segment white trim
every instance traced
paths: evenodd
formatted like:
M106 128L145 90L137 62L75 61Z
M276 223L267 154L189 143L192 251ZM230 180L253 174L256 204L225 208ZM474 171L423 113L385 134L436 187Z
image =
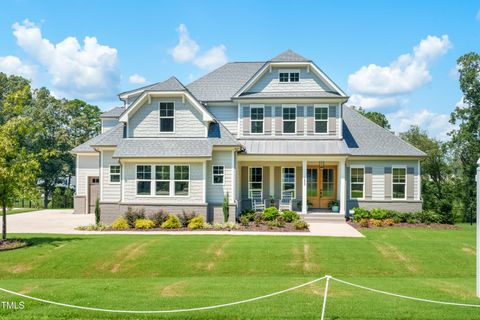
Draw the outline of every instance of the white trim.
M262 104L251 104L250 107L250 134L253 135L264 135L265 133L265 106ZM263 116L262 120L252 120L252 110L253 108L262 109ZM260 133L253 133L252 128L253 128L252 123L254 121L261 121L262 123L262 132Z
M103 151L100 151L100 174L99 178L100 190L100 194L99 196L101 202L103 199L103 182L104 178L103 171Z
M275 192L274 169L275 168L274 166L270 166L269 169L270 178L269 176L270 187L269 185L270 196L273 197L275 196Z
M152 175L153 173L152 179L154 183L152 186L153 191L152 189L151 193L153 193L153 196L160 197L171 197L172 183L172 168L170 164L154 164L156 165L152 165L154 170L152 170ZM157 195L156 192L156 185L157 181L161 182L165 182L168 181L169 185L169 194L167 195ZM156 176L156 167L159 166L165 166L169 167L169 178L168 180L162 179L157 179Z
M300 83L301 76L300 78L301 73L300 69L278 69L278 75L277 79L279 84L295 84ZM287 73L288 75L288 81L281 82L280 79L280 73ZM292 73L298 73L298 77L299 81L295 82L292 82L290 77Z
M121 177L122 181L121 186L121 199L122 203L124 201L125 189L125 185L126 175L124 174L124 170L125 166L124 166L123 162L119 161L119 162L121 166Z
M176 106L175 101L159 101L158 104L158 125L159 133L162 134L175 134L176 130L176 116L175 118ZM162 117L160 114L160 105L163 103L173 103L173 117ZM161 131L161 118L168 119L172 118L173 120L173 131Z
M314 104L313 121L314 128L313 129L314 135L329 135L330 126L329 123L330 122L329 119L330 118L329 113L329 105L327 104ZM325 120L317 120L315 117L317 107L318 108L326 109L327 111L327 119ZM327 125L327 129L326 132L316 132L316 122L319 121L326 121Z
M349 199L354 200L364 200L365 198L365 182L366 184L365 177L365 165L350 165L349 185L350 189L349 195ZM353 198L352 195L352 169L363 169L363 181L362 186L363 184L362 193L362 198ZM359 184L361 183L355 182L355 184Z
M296 189L296 175L297 175L296 171L296 167L293 167L290 166L286 167L281 167L281 197L282 197L285 190L284 187L284 169L293 169L294 177L293 186L294 184L294 192L292 196L292 199L296 199L297 194Z
M297 105L295 104L283 104L282 107L281 120L282 118L282 135L296 135L297 133ZM288 121L294 121L295 123L294 127L295 131L292 133L285 133L284 130L284 123L283 112L285 108L294 108L295 110L295 116L294 120L285 120Z
M154 181L152 176L154 172L153 173L152 166L154 165L148 164L136 164L135 167L135 196L138 197L148 197L152 196L152 182ZM138 192L138 182L140 181L149 181L150 183L150 191L149 195L139 195ZM150 167L150 179L139 179L137 178L138 168L140 166L146 166Z
M236 165L236 155L235 150L232 150L232 158L231 167L232 165L231 174L232 175L231 179L232 187L231 185L232 191L231 189L232 194L231 198L233 203L234 202L235 202L237 197L236 196L236 178L237 180L236 173L237 175L236 170L237 166Z
M225 185L225 166L223 165L215 165L215 164L211 166L212 168L212 181L211 179L212 185ZM214 167L221 167L222 169L222 174L214 174ZM222 183L215 183L214 181L214 177L216 176L222 176Z
M241 137L240 136L240 129L241 113L241 105L239 101L237 104L237 138ZM243 119L242 120L243 122ZM242 129L243 131L243 128Z
M343 120L342 122L343 116L343 111L342 104L340 103L338 103L338 110L339 118L338 116L337 121L339 121L339 132L338 134L340 139L343 139Z
M418 170L417 173L418 178L417 179L417 185L418 189L417 196L418 196L417 200L421 200L422 183L421 182L421 169L420 160L418 160L417 163Z
M340 210L339 214L346 215L347 204L346 179L346 161L342 159L339 163L340 171L340 199Z
M75 170L76 180L75 182L77 186L78 185L79 175L79 156L77 155L75 156L76 160L76 166ZM76 187L75 190L75 196L78 196L78 191Z
M121 165L119 164L109 164L109 174L108 183L111 184L115 185L120 184L121 180ZM118 173L114 173L114 175L119 175L120 180L117 182L112 182L111 180L112 172L111 168L112 166L116 166L120 167L120 172Z
M308 161L304 160L302 162L302 206L301 211L302 209L302 214L307 214L308 210L307 190L307 162Z
M154 163L146 164L140 163L142 164L135 164L135 197L148 198L183 198L190 197L191 185L191 168L189 164L180 163L176 164L158 163ZM158 180L155 178L156 166L169 166L170 168L169 193L169 195L155 195L155 189L156 181L166 181L164 180ZM188 180L175 180L174 171L176 166L188 166ZM150 181L150 193L147 195L141 195L137 194L137 181ZM175 182L188 181L188 195L175 195ZM137 171L138 166L149 166L151 169L151 175L150 179L137 179ZM204 165L206 162L204 160Z
M250 188L251 180L251 169L256 168L260 168L262 172L261 173L262 180L261 183L261 189L260 189L263 199L263 189L264 179L263 174L264 176L264 171L262 166L248 166L248 181L247 179L248 187L248 191L247 189L248 195L247 193L248 199L251 199L251 193L252 189ZM253 189L256 191L259 189Z
M202 199L204 203L206 203L207 193L207 186L206 179L207 171L206 167L207 161L204 161L202 167L202 175L203 192ZM190 168L189 170L189 181L190 179ZM189 186L189 194L190 192L190 184Z
M408 175L407 170L407 166L405 165L392 165L391 180L391 190L392 194L391 195L391 199L394 201L399 201L406 200L407 198L407 192L408 188L407 183L407 177ZM404 198L394 198L394 194L393 185L396 184L403 184L401 183L395 183L393 182L393 178L394 174L393 173L393 169L404 169L405 171L405 181L404 186L405 184L404 194Z

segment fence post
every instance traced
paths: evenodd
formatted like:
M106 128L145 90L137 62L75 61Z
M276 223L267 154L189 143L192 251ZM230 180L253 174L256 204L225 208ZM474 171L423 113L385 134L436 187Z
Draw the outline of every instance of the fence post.
M477 163L477 173L476 177L477 183L477 194L476 217L476 251L477 249L476 256L476 289L477 297L479 297L480 299L480 158Z

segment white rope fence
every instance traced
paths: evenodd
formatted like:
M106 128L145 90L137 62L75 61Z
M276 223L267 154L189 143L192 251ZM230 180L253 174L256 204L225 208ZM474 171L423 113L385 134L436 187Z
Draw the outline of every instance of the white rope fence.
M327 275L323 276L325 277L318 278L302 284L286 289L272 293L244 300L223 304L201 307L166 310L133 310L109 309L81 306L75 305L52 301L23 294L0 287L0 291L28 299L49 304L65 307L91 311L95 311L115 313L146 314L174 313L200 311L209 310L237 305L255 301L271 297L299 289L300 288L307 286L326 279L326 283L322 308L321 319L324 320L329 286L330 280L338 282L356 288L376 293L404 299L428 303L452 306L463 307L480 308L480 305L474 304L468 304L452 302L432 300L398 294L384 291L356 284Z

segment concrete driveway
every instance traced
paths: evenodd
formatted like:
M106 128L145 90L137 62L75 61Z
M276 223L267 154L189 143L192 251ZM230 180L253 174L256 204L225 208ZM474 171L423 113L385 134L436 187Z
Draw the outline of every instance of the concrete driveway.
M7 229L9 233L40 233L63 234L139 234L147 235L162 234L170 235L193 234L212 234L217 235L221 234L238 235L263 235L302 236L322 236L345 237L364 237L362 234L345 222L320 222L310 223L310 232L260 232L238 231L152 231L145 232L125 231L107 231L109 232L83 231L75 230L76 227L93 224L95 219L93 214L73 214L73 209L49 209L25 213L9 215L7 217Z

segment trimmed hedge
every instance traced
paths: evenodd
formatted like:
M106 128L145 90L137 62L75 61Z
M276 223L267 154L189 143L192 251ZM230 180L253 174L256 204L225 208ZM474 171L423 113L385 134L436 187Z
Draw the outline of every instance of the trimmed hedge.
M387 209L374 209L370 210L363 208L354 208L354 221L359 222L363 220L384 220L388 219L396 223L422 223L426 224L437 223L441 223L442 221L441 216L433 211L429 210L422 211L416 212L409 212L405 213Z

